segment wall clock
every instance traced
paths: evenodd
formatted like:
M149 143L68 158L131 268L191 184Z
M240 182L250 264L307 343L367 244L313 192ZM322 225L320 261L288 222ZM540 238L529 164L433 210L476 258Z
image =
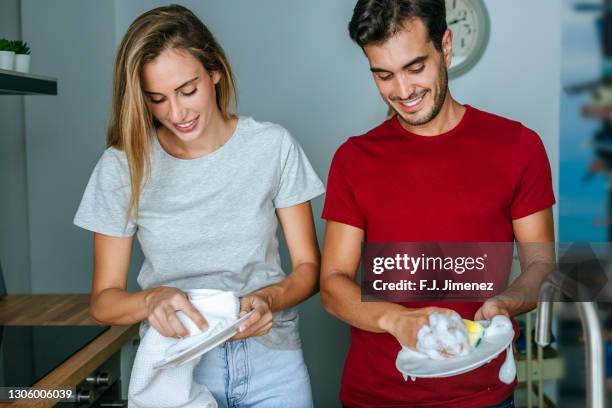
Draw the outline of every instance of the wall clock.
M449 70L449 78L455 78L467 72L475 66L485 51L489 39L490 31L490 19L485 5L483 0L446 0L447 25L453 31L453 54L451 66Z

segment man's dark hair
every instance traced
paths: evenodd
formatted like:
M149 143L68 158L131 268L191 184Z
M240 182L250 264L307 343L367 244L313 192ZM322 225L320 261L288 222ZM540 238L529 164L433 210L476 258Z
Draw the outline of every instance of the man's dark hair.
M379 44L384 42L399 31L407 21L416 18L420 19L428 30L429 37L438 51L442 51L442 38L447 28L446 19L446 9L444 0L359 0L354 8L353 15L348 27L351 39L361 47L370 44Z

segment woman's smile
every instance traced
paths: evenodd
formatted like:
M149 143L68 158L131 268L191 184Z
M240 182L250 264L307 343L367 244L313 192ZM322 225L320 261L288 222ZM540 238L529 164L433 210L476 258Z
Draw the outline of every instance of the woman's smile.
M178 131L184 133L188 133L194 130L198 123L199 115L196 118L187 122L175 123L173 123L174 128Z

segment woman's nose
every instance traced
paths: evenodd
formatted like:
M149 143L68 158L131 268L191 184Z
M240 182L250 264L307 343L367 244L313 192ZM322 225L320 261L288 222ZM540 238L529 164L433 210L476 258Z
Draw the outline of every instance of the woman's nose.
M171 100L170 98L169 107L168 118L174 123L180 123L186 119L186 109L176 100Z

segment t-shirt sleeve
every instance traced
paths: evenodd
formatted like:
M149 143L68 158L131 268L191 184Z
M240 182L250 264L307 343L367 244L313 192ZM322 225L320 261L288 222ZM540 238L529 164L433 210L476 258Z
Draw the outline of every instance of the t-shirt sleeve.
M333 157L329 172L327 183L327 188L324 206L322 214L322 218L330 221L334 221L350 225L361 229L365 229L366 224L364 215L359 208L353 192L347 178L345 170L347 161L348 147L347 142L338 149Z
M551 170L548 158L543 144L539 136L530 129L523 127L519 145L517 165L518 165L517 183L511 207L511 217L513 220L527 216L539 211L550 207L555 204L555 199L552 184Z
M102 156L95 167L87 185L78 209L73 221L75 225L88 230L106 235L117 237L130 237L136 232L136 223L132 218L126 223L126 215L131 189L129 181L129 174L127 168L127 163L123 163L112 149L107 149Z
M324 193L325 189L323 184L318 176L298 143L284 128L280 151L280 177L277 190L273 199L274 208L285 208L306 202Z

